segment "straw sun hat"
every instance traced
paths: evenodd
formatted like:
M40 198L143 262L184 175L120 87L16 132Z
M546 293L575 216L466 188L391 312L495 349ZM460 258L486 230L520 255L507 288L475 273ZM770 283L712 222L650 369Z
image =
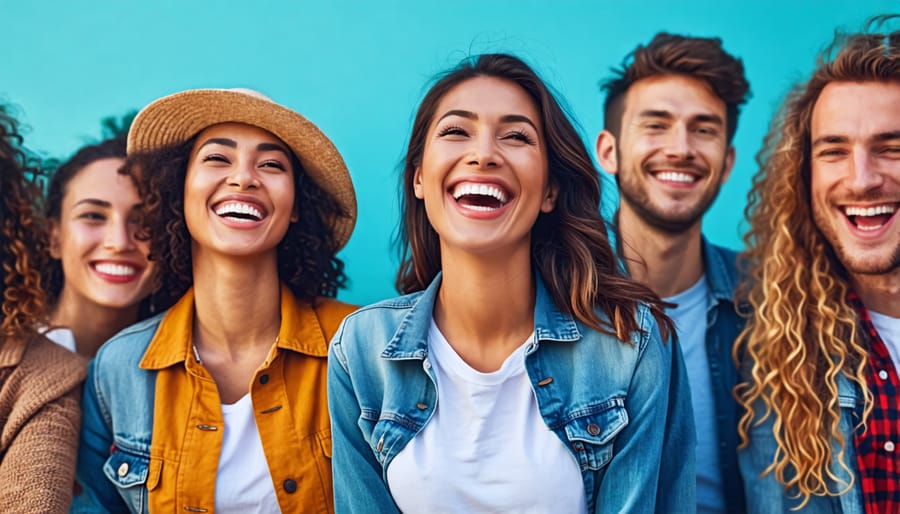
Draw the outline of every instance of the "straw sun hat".
M135 118L128 134L127 154L150 151L166 146L185 142L206 128L219 123L236 122L257 126L274 134L291 148L308 176L321 188L332 195L345 214L329 221L338 249L345 245L354 227L357 215L357 205L352 182L346 164L334 145L317 126L299 114L274 102L263 94L249 89L199 89L180 92L156 100L141 110Z

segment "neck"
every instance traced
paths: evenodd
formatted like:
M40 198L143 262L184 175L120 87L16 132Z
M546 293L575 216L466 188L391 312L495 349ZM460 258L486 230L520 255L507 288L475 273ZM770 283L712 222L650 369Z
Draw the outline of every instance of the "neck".
M136 322L138 315L138 305L121 308L112 308L99 305L73 296L72 292L64 287L57 304L53 308L49 318L51 326L60 326L65 327L72 331L76 346L76 352L80 355L89 359L95 356L101 345L122 329Z
M900 267L886 274L880 275L869 275L851 274L851 282L853 286L866 308L884 315L896 318L900 318L900 280Z
M662 298L670 297L686 290L698 282L704 273L701 226L699 222L682 233L672 233L661 230L646 223L623 203L618 216L618 227L622 250L629 273L632 278L646 285Z
M263 258L243 259L206 258L202 251L195 251L193 262L194 292L195 298L194 341L197 346L224 355L236 356L247 352L261 349L268 351L279 332L281 319L280 283L277 270L277 260L274 253Z
M523 344L534 329L535 284L531 269L530 250L527 246L511 255L505 255L501 258L490 258L442 248L442 260L443 278L434 311L435 322L457 353L473 368L486 372L497 370L512 352Z

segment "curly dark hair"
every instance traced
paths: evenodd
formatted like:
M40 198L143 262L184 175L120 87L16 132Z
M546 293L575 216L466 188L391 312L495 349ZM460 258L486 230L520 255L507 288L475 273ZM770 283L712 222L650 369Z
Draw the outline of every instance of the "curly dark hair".
M8 107L0 105L0 281L3 287L0 302L0 336L19 336L35 329L43 323L46 312L46 300L44 290L41 285L40 271L45 263L44 227L37 215L40 205L40 181L42 177L42 170L39 160L22 147L22 138L18 130L16 121L10 113Z
M668 74L684 75L705 81L726 105L726 139L730 144L737 129L740 107L750 96L749 84L746 78L742 61L724 51L720 38L707 38L689 37L659 32L648 45L638 45L623 61L620 69L613 69L614 77L602 83L602 90L606 92L604 107L604 125L614 136L619 137L624 109L624 97L631 85L644 78Z
M96 144L81 147L70 159L59 166L52 174L48 186L44 211L45 217L49 220L59 220L61 216L61 206L70 181L84 168L96 161L109 158L126 158L126 142L124 134L115 137ZM56 303L62 291L65 279L60 260L50 258L48 264L43 271L43 283L51 306Z
M639 330L635 314L640 303L648 304L664 338L674 332L671 320L666 316L660 299L649 288L624 276L608 239L606 226L598 211L601 193L599 176L577 130L551 90L526 63L515 57L503 54L485 54L463 60L459 65L439 77L420 103L412 128L402 177L401 220L398 238L402 260L395 284L400 292L407 293L425 289L441 269L439 236L429 222L423 201L416 198L414 192L415 169L422 163L427 132L441 99L456 86L475 77L492 77L511 82L522 88L534 102L540 112L547 147L550 181L558 186L559 191L555 209L549 213L540 213L532 231L532 264L543 278L556 306L596 330L617 336L620 340L629 341L631 334ZM608 319L597 314L598 308Z
M184 216L184 187L189 157L196 139L195 135L188 141L149 152L130 155L122 172L135 178L143 204L143 231L150 241L150 259L157 262L159 269L153 295L154 310L168 309L193 285L191 258L191 239ZM334 297L347 281L343 263L336 255L338 246L330 226L326 221L345 215L337 201L307 176L296 156L290 153L295 182L295 202L298 212L298 220L291 223L286 234L277 247L278 272L280 280L287 285L298 299L314 302L318 297Z

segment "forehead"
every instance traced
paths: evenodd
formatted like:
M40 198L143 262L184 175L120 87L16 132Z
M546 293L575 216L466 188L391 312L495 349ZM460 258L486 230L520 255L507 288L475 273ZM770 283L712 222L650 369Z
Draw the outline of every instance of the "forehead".
M726 107L724 101L717 96L707 81L684 75L674 74L666 74L645 78L637 81L630 86L625 96L624 116L635 116L646 110L659 111L665 111L675 114L690 116L701 114L712 114L717 115L724 120Z
M131 202L137 198L137 192L129 176L118 173L125 161L121 158L105 158L92 162L81 169L69 180L64 197L64 202L68 201L75 202L87 197L107 201L111 203L124 198Z
M436 121L449 111L454 110L464 110L475 114L482 118L512 114L526 115L537 127L541 121L537 105L523 88L511 81L493 77L474 77L458 84L449 90L439 101L432 122Z
M813 108L810 127L812 139L827 136L838 136L850 139L861 139L878 134L900 131L900 82L834 82L827 85L820 94Z
M278 143L285 146L277 136L262 128L252 125L234 122L229 122L210 126L201 131L197 137L197 144L201 144L211 138L225 138L234 140L243 139L251 139L266 142Z

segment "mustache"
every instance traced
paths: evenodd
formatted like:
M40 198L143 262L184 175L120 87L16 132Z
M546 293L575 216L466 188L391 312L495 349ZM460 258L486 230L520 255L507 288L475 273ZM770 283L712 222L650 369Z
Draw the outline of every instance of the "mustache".
M881 191L873 191L861 194L843 193L832 196L831 201L842 205L846 204L865 203L879 204L892 203L900 203L900 197L896 194L891 195Z

